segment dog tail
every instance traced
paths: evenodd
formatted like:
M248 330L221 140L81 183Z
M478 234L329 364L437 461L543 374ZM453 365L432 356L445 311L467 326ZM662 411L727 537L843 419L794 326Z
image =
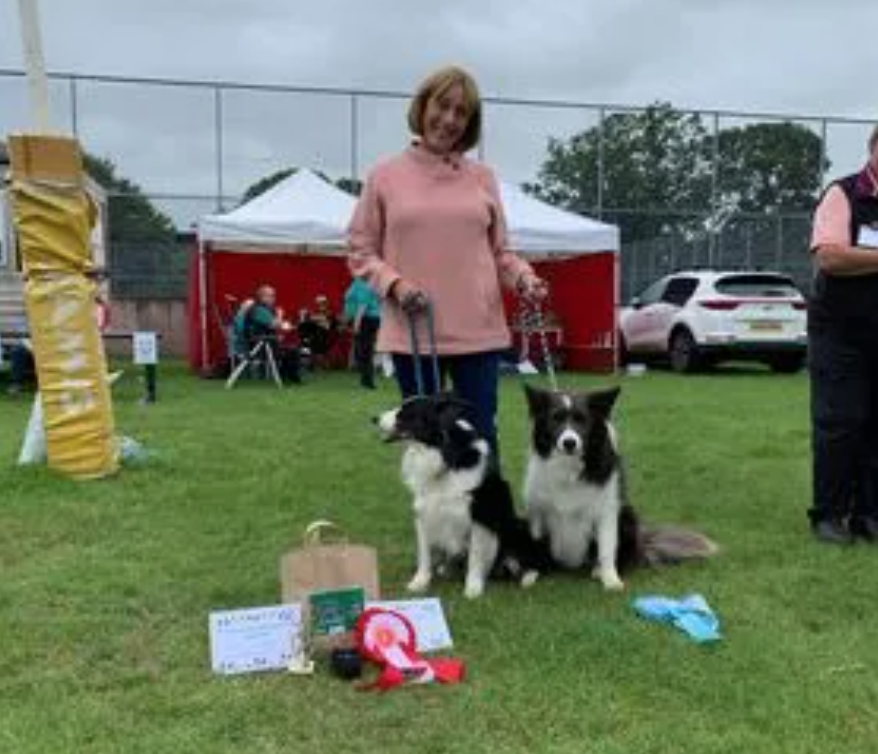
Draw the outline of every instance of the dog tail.
M716 543L704 535L695 531L673 526L663 526L659 527L644 527L641 531L641 553L643 561L650 566L658 566L681 563L685 561L707 559L717 554L720 549Z

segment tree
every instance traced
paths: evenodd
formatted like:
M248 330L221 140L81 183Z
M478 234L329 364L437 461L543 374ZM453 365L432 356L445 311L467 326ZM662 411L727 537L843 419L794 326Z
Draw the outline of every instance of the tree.
M550 139L547 156L533 190L550 201L582 213L596 212L600 154L603 150L604 191L601 206L604 216L620 223L624 241L653 238L676 230L691 238L706 233L708 215L727 215L729 210L762 213L781 210L805 211L811 208L820 189L823 148L821 138L810 129L794 123L759 123L721 130L717 135L716 190L714 194L713 139L697 115L686 115L673 110L669 104L656 104L639 113L614 114L605 119L603 132L598 125L565 141Z
M261 178L249 186L245 191L240 204L245 204L268 190L288 177L296 173L299 168L293 167L288 167ZM314 171L317 175L342 190L352 194L358 196L362 187L362 182L357 179L343 178L333 181L321 171Z
M252 184L246 189L242 198L240 204L245 204L265 192L291 175L293 175L299 169L294 167L288 167L277 171L267 176L261 178Z
M84 158L85 171L109 194L109 237L111 244L118 242L173 243L175 238L175 227L170 218L155 207L139 186L131 181L118 175L116 167L111 160L85 153Z
M530 188L546 200L584 214L594 213L598 207L599 165L603 154L603 190L601 205L605 215L619 221L625 240L654 237L675 220L673 213L709 209L711 177L707 132L699 116L675 111L669 103L656 103L640 113L614 113L604 119L603 126L595 126L565 141L553 138L548 141L548 157L540 169L538 183Z
M784 122L780 123L759 123L723 130L719 134L719 188L721 195L735 202L740 211L763 212L773 209L806 211L812 208L821 188L823 170L829 167L828 160L821 164L823 149L822 139L811 130L799 124Z

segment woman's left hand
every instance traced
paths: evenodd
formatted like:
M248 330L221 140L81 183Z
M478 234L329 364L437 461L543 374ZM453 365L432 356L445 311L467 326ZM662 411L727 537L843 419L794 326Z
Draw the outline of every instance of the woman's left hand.
M546 281L539 277L531 274L523 277L519 286L519 293L525 298L534 302L542 302L547 298L549 291L548 285Z

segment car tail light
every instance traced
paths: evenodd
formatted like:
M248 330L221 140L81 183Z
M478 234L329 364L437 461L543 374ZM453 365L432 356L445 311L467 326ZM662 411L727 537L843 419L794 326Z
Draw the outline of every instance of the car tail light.
M735 309L739 306L741 302L734 300L704 300L698 302L701 307L715 311L730 311Z
M807 308L807 303L804 301L797 301L792 303L792 305L794 309L799 310L806 310Z

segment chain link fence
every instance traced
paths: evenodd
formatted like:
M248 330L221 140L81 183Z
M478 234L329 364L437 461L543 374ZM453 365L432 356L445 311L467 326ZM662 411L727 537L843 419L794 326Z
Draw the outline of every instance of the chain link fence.
M195 224L202 215L235 207L248 186L275 172L293 166L310 167L337 179L360 179L379 157L397 151L408 138L404 120L409 94L401 92L352 90L51 73L51 103L56 122L76 135L89 153L111 162L117 179L109 191L109 264L115 295L133 299L177 299L185 297L187 272ZM719 196L723 188L719 133L757 123L796 123L819 135L822 153L813 166L816 186L824 186L829 176L851 172L861 165L871 120L801 115L695 111L708 135L707 188L691 210L672 206L617 208L607 202L609 155L602 149L585 179L595 187L583 212L622 228L622 295L626 299L663 274L686 267L759 268L786 272L806 287L810 277L808 246L809 212L801 207L765 207L759 212L723 212ZM564 101L525 100L490 97L485 99L484 136L478 152L507 180L533 184L545 160L549 138L566 140L591 129L601 130L615 114L644 112L643 108ZM0 69L0 135L26 129L26 83L21 71ZM149 205L170 222L143 222ZM653 231L646 235L627 232L648 220Z

